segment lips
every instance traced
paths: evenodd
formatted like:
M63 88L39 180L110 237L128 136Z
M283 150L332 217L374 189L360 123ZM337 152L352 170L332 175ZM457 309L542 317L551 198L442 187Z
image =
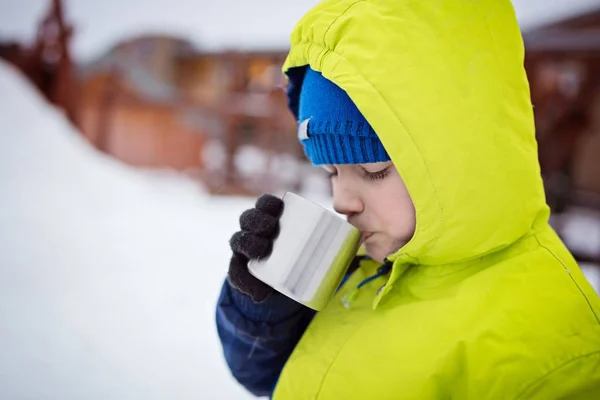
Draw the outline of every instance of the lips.
M371 232L362 232L362 240L364 241L371 237L374 234Z

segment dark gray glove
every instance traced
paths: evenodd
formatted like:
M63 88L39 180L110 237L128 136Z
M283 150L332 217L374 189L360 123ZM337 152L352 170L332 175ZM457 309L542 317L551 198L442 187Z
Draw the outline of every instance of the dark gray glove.
M279 219L283 210L283 201L279 198L269 194L265 194L258 198L254 208L244 211L240 217L240 225L241 229L232 236L229 243L233 253L230 263L227 279L230 285L236 290L249 296L256 302L262 302L274 292L272 288L256 278L248 270L248 260L253 259L262 259L268 257L272 250L273 242L279 232Z

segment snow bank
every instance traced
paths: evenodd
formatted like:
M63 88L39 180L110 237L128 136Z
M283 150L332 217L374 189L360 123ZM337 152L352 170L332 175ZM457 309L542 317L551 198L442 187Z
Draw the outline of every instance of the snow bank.
M250 200L229 198L214 200L204 195L193 183L137 172L96 152L67 123L58 111L47 106L10 66L0 63L0 217L0 398L71 399L185 399L199 398L234 399L251 398L230 376L223 360L214 325L214 307L229 255L227 240L236 227L239 213L252 204Z

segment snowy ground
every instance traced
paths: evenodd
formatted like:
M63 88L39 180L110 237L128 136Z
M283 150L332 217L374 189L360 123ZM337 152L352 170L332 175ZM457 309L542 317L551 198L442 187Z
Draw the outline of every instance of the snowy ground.
M0 61L0 399L237 399L252 398L230 376L223 359L214 324L214 308L229 256L227 239L237 228L238 215L253 204L251 199L208 197L192 183L169 173L140 173L96 152L71 129L57 111L44 104L10 67ZM600 276L590 277L600 284Z
M229 255L227 240L237 225L237 216L251 204L251 200L230 198L211 199L191 183L164 175L140 174L95 152L58 115L57 111L49 108L24 84L6 64L0 63L0 351L0 399L238 399L251 398L230 376L223 360L214 325L214 307Z

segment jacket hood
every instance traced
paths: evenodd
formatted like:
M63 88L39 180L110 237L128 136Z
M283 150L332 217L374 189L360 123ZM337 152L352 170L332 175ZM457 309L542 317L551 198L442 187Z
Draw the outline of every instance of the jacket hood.
M524 65L524 46L513 8L509 0L370 1L366 0L324 0L302 18L291 35L291 49L283 68L289 80L288 93L290 108L297 117L299 89L307 65L345 90L377 133L405 182L416 209L416 231L411 241L390 258L410 264L439 265L471 260L507 247L522 237L546 225L549 213L545 200L537 154L532 106ZM393 270L391 279L401 273Z

